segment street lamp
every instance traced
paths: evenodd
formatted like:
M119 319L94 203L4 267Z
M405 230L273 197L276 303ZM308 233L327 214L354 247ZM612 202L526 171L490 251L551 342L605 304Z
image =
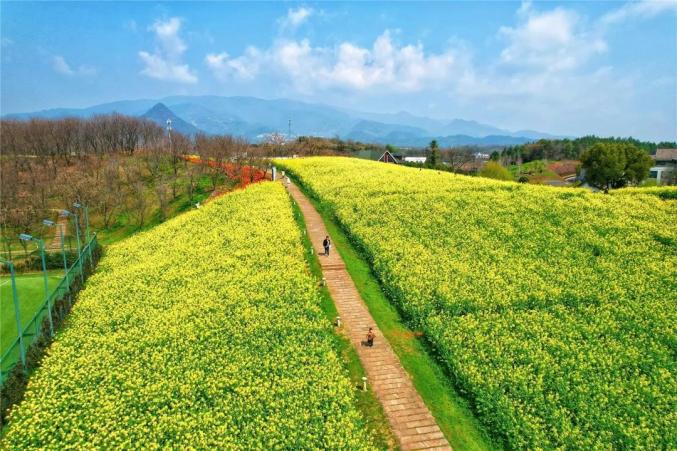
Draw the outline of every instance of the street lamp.
M11 282L13 297L13 301L15 313L15 317L17 328L21 361L24 369L25 375L27 371L26 366L26 357L25 346L23 337L23 333L20 315L19 302L15 277L15 271L13 263L10 261L0 258L0 261L8 266L10 271Z
M79 261L81 281L84 285L84 278L81 257L82 259L81 250L81 246L79 230L79 222L77 213L74 213L64 209L61 213L67 217L74 217L75 219L76 238L77 244L78 257L77 260Z
M20 240L27 241L33 241L37 243L40 251L41 257L44 284L45 296L47 301L48 309L48 314L50 329L50 334L53 335L53 329L52 310L50 300L50 295L49 291L46 265L44 241L40 239L28 234L23 233L19 235Z
M77 202L76 201L73 205L74 208L80 209L84 209L85 220L86 224L86 233L85 237L87 242L89 242L90 238L90 232L88 214L88 207L84 206Z
M63 258L64 271L64 275L66 282L67 291L70 291L70 281L68 277L68 267L67 260L65 252L64 243L64 226L60 223L56 223L53 221L45 219L43 220L43 224L49 227L58 226L59 228L60 234L61 250Z
M90 235L89 230L88 207L84 206L77 202L73 203L73 207L79 209L84 210L86 230L86 236L85 234L86 242L87 252L89 260L90 271L93 271L92 255L91 250Z

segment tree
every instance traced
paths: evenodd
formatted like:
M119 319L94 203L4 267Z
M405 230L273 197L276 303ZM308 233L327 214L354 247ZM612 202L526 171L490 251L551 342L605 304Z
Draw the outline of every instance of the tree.
M597 143L588 149L582 154L581 159L586 181L591 185L608 193L609 189L623 187L629 184L639 184L648 174L649 169L652 165L652 160L648 154L633 144L627 143Z
M479 176L495 179L512 181L513 177L511 173L504 167L500 163L493 161L488 161L479 172Z
M430 143L429 148L430 153L425 163L430 166L436 166L441 163L441 156L438 144L436 140L432 140Z
M442 151L442 158L451 168L454 173L462 169L464 165L471 163L475 160L475 157L471 150L467 148L450 148Z

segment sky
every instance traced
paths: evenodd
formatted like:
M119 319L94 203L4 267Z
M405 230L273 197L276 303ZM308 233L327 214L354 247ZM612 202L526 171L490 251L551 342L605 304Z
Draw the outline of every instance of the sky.
M4 114L60 107L85 107L111 101L179 95L237 95L298 100L372 112L406 112L435 118L475 120L512 130L528 129L564 135L632 136L651 140L677 140L677 0L656 1L498 2L483 1L421 2L189 2L0 2L0 113Z

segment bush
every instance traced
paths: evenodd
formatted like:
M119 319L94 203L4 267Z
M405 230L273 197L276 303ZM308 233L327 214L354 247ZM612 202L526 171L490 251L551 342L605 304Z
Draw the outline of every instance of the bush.
M494 161L488 161L482 168L479 173L480 176L493 179L509 181L515 180L509 170L504 167L499 163Z
M63 254L60 251L56 252L45 252L45 264L47 269L63 269ZM29 262L24 266L30 270L38 271L42 270L42 261L39 252L37 253L32 253L29 258L30 258ZM66 251L67 265L70 267L77 259L77 251Z

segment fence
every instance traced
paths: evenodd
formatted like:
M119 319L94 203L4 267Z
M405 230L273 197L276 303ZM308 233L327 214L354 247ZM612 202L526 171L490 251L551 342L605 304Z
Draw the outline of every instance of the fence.
M71 306L72 298L69 294L83 284L86 272L94 269L94 256L98 254L98 240L94 232L91 239L82 249L76 260L68 268L56 287L45 298L33 315L30 321L24 326L16 310L21 300L17 295L16 290L13 291L14 310L17 326L17 336L7 349L3 349L0 359L0 387L4 384L8 376L19 362L23 365L24 370L28 367L26 362L30 346L40 339L51 335L54 317L63 318ZM15 283L12 267L12 284Z

